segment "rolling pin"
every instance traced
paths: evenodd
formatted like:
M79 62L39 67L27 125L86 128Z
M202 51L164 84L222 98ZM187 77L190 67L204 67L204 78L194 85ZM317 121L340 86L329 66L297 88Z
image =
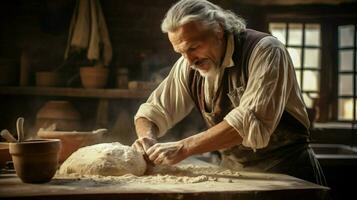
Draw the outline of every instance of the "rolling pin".
M17 142L17 141L8 130L4 129L5 130L2 130L0 134L2 138L3 137L7 142L13 143Z

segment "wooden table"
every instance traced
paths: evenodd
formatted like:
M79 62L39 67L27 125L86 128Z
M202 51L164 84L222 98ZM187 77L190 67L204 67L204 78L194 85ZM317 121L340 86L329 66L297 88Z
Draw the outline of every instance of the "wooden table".
M289 176L280 174L257 173L247 172L240 172L238 177L226 175L215 175L218 181L205 181L201 182L180 184L166 183L149 184L145 183L105 182L98 182L91 180L54 178L51 182L44 184L25 184L14 174L0 174L0 199L97 199L179 199L215 199L223 199L227 200L232 199L244 200L259 199L285 199L292 200L297 199L312 200L327 199L328 192L329 188L320 186L306 181ZM189 159L181 164L183 165L193 162L193 159ZM205 162L194 160L195 165L204 163Z

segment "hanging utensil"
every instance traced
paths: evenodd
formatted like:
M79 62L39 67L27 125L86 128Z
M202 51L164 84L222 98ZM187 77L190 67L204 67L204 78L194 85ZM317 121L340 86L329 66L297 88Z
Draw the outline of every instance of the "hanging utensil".
M24 118L20 117L17 120L16 125L18 137L18 142L20 142L24 141Z

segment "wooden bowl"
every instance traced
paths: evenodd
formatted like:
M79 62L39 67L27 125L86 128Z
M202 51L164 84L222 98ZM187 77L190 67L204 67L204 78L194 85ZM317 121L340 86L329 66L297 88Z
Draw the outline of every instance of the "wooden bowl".
M59 153L61 145L60 140L56 139L39 139L37 140L29 140L19 143L10 143L9 146L10 153L12 157L16 173L21 180L26 183L44 183L50 181L54 175L57 169L58 165Z
M9 143L4 142L0 142L0 169L4 168L7 161L11 161L11 156L9 152Z
M62 144L62 148L60 154L59 162L62 163L74 152L78 149L82 147L95 144L101 141L103 134L108 130L104 129L98 129L103 131L82 132L72 131L51 131L39 130L37 134L39 138L50 139L60 139Z

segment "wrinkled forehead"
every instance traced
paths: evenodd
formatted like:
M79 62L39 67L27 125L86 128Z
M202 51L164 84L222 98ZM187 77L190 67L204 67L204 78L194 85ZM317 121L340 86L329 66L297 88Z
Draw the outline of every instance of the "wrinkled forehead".
M175 50L185 49L184 48L191 43L196 42L197 42L204 39L210 31L209 31L203 27L200 23L195 22L192 22L185 24L175 30L171 32L168 32L168 37Z

